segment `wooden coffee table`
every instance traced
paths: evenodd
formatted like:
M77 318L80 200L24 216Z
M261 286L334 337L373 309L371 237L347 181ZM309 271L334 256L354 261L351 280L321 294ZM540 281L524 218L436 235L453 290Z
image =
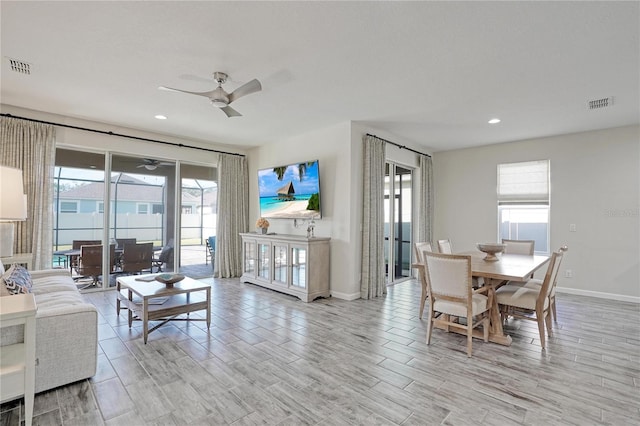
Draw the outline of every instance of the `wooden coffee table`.
M117 312L119 316L121 306L128 311L128 324L130 328L135 315L143 324L143 333L144 343L147 344L148 334L170 321L206 321L208 329L210 327L211 317L211 285L186 277L169 288L164 284L154 280L148 282L142 281L158 274L150 275L135 275L118 277L116 282L117 296ZM196 318L177 318L177 316L200 310L206 310L206 319ZM191 301L192 293L204 291L206 295L204 302L200 297L194 297L195 301ZM149 330L149 321L163 321ZM160 304L154 304L159 298L167 299Z

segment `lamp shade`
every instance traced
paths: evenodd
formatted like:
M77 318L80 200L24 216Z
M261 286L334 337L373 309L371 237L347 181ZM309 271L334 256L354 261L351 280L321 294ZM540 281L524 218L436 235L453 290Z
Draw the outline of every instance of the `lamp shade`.
M21 221L27 218L26 198L23 187L22 171L18 169L0 165L0 220L13 221Z

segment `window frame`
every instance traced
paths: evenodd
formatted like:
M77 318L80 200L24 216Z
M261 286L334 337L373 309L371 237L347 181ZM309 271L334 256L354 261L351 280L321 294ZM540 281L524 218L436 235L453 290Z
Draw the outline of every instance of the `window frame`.
M149 215L149 211L150 211L149 207L150 207L149 203L136 203L136 214L143 215ZM145 211L141 211L141 207L143 207L144 205Z
M506 209L517 210L531 210L544 209L546 213L546 222L530 222L533 223L546 223L546 247L539 248L537 243L534 252L536 254L550 255L551 249L550 234L551 222L551 184L550 159L543 160L535 160L507 163L499 163L497 166L497 183L496 187L497 197L497 237L498 241L505 239L535 239L530 236L522 237L517 234L512 236L510 228L508 235L503 235L503 214ZM546 193L542 196L539 194L528 194L524 193L505 195L500 193L500 189L501 181L505 179L500 175L501 166L506 165L511 166L521 164L523 168L537 162L546 162L546 184L547 188Z
M59 213L68 213L75 214L79 213L79 202L77 201L65 200L61 200L59 203ZM63 209L63 204L73 204L75 207L74 211L69 210L67 209Z

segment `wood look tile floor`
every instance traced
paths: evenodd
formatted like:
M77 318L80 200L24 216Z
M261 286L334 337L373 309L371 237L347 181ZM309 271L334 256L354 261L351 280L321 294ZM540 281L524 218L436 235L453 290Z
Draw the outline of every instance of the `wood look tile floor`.
M349 302L328 298L306 304L295 298L235 280L208 280L213 283L212 300L213 325L207 334L205 322L172 322L150 334L147 346L142 343L140 322L128 329L125 311L116 316L114 291L84 295L99 308L99 367L95 377L36 395L34 425L323 425L481 425L539 424L550 425L640 425L640 305L564 294L558 294L558 320L546 352L541 350L536 322L511 319L504 329L514 338L511 348L474 340L472 358L467 358L465 337L434 330L431 346L425 344L426 320L417 319L420 285L413 280L390 287L387 297ZM22 401L18 400L1 405L0 425L24 425Z

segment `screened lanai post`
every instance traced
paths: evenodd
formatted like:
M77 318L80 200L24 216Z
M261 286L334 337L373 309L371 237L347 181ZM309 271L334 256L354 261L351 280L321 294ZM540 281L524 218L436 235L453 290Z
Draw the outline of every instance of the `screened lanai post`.
M419 205L418 226L418 232L417 241L426 242L432 242L433 208L433 180L432 159L429 155L419 154L420 180L420 196L418 201Z
M218 193L217 214L218 218L216 235L217 241L217 249L215 253L215 265L214 276L222 278L239 277L242 273L242 245L239 233L249 231L248 210L248 169L246 157L238 155L219 154L217 169L218 177Z
M385 167L385 153L386 143L379 138L366 134L363 138L363 210L362 233L361 290L361 298L368 299L386 294L384 250L384 189Z
M53 214L51 202L53 194L53 179L55 156L55 129L52 125L27 121L15 118L0 117L0 139L2 146L0 150L0 164L21 169L23 174L24 190L27 196L27 220L20 222L15 222L14 253L32 253L33 268L37 270L50 268L52 263L53 243L51 230L53 226Z

